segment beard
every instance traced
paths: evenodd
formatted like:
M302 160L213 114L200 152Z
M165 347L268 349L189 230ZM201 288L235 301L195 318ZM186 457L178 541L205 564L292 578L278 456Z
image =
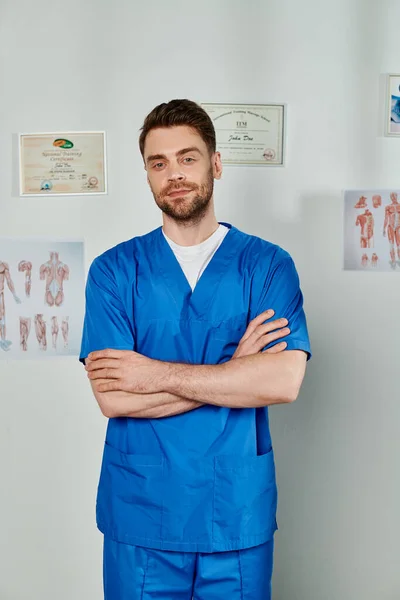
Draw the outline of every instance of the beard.
M199 185L188 182L177 183L168 185L161 193L155 194L152 188L151 189L156 203L163 213L180 223L193 224L199 222L207 212L213 194L214 184L214 179L212 166L207 173L205 182ZM182 192L182 197L170 198L167 195L178 189L183 188L190 190L190 192ZM193 197L190 199L185 196L190 193ZM193 196L192 190L195 192Z

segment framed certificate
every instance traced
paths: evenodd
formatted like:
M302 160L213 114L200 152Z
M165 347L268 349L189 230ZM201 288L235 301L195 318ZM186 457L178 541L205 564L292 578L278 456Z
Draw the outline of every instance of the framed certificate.
M400 74L388 74L387 95L386 120L387 123L385 134L388 136L400 136Z
M107 194L106 159L106 149L105 132L62 132L54 133L20 134L19 143L20 196Z
M202 106L212 119L216 131L217 149L221 154L222 162L227 165L274 166L284 166L284 147L286 108L284 104L225 104L203 103Z

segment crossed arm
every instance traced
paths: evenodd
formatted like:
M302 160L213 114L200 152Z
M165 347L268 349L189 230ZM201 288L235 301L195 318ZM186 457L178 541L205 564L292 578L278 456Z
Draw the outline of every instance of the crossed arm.
M264 352L259 352L265 345L288 334L289 330L285 326L286 320L279 320L280 329L276 330L277 322L263 323L274 311L270 311L259 316L251 322L234 355L230 361L219 365L192 365L171 363L150 359L133 351L106 350L89 354L86 367L95 397L104 415L110 418L126 416L138 418L160 418L194 410L206 404L236 408L258 407L295 401L305 373L306 353L297 350L283 352L287 343L282 342Z
M94 353L94 361L129 361L136 374L125 381L121 379L116 383L100 376L102 369L89 371L93 391L103 413L109 418L124 416L155 418L170 416L198 408L204 404L237 408L261 407L276 404L293 402L297 397L305 371L306 355L303 351L289 351L276 355L265 355L249 356L218 365L192 365L169 363L152 360L134 352L106 350L101 353L102 359Z

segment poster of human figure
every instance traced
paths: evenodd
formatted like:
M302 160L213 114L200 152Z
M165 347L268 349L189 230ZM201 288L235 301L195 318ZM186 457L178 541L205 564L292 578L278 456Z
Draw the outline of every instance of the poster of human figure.
M0 359L45 359L57 356L75 356L79 355L84 311L84 291L85 285L84 262L84 245L82 240L56 240L0 237Z
M344 270L385 271L394 271L400 273L400 190L353 190L345 192L344 231Z

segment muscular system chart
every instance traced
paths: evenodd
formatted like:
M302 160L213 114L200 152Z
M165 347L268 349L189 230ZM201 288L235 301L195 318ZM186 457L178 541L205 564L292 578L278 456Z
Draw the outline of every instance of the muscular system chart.
M39 239L0 238L0 360L19 359L42 359L79 354L84 310L84 293L85 281L82 240L70 240L66 241Z
M344 231L344 270L359 270L375 272L387 271L400 273L400 190L354 190L345 192Z
M60 261L58 252L50 252L50 260L40 266L40 279L46 281L45 290L45 303L51 307L55 305L58 307L62 305L64 300L64 291L63 289L64 281L69 279L69 268L67 265Z

